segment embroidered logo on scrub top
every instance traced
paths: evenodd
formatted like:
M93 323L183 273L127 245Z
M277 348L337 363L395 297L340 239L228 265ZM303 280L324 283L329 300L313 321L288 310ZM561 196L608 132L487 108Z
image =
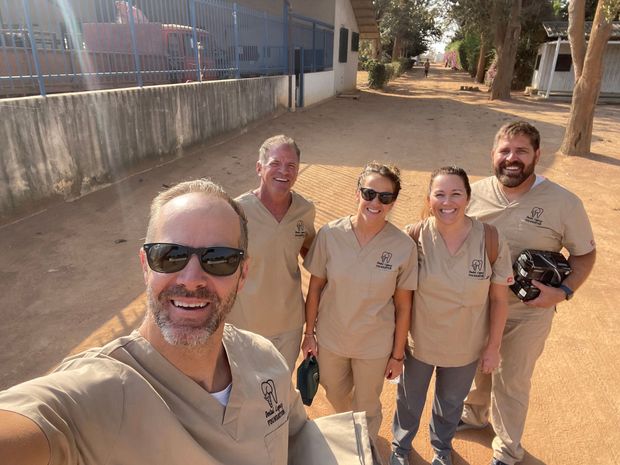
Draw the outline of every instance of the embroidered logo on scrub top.
M271 425L286 414L282 403L278 403L278 399L274 380L270 379L261 383L261 389L263 396L270 409L265 411L265 416L267 420L267 424Z
M478 259L473 259L475 260L472 260L468 274L469 277L480 279L484 278L483 264L484 264L482 260Z
M377 268L385 270L392 270L392 266L390 263L392 257L392 253L391 252L383 251L379 261L377 261L376 266Z
M542 225L543 221L541 219L544 209L540 207L533 207L530 213L525 219L526 222L537 225L538 226Z
M303 220L299 220L296 224L296 229L294 233L295 237L304 237L306 236L306 232L305 227Z

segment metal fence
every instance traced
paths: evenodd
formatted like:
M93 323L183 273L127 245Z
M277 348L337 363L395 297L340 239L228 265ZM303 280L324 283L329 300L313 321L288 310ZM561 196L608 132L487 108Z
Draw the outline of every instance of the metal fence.
M303 71L310 72L331 69L333 62L333 26L308 18L290 14L283 8L281 14L256 10L224 0L0 0L0 97L8 97L63 92L270 75L288 73L290 56L295 58L295 71L300 72L300 57L304 56Z

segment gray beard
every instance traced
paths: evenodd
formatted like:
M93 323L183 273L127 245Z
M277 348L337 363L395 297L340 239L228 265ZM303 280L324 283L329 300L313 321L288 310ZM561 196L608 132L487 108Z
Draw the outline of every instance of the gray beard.
M203 289L193 292L187 291L184 287L179 286L165 290L156 297L151 288L147 286L147 313L152 316L160 330L164 339L168 344L176 346L197 347L205 345L209 339L219 328L232 308L238 291L239 280L233 289L222 301L216 293ZM212 312L201 326L185 325L171 321L164 303L175 297L187 297L208 298L211 302Z

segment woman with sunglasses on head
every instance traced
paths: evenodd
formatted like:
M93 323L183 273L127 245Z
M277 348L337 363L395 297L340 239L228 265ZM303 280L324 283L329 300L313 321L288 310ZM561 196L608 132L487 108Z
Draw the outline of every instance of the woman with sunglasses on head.
M380 397L384 378L395 379L401 374L407 335L410 322L412 292L417 286L417 259L415 245L410 238L387 220L401 187L399 171L396 167L370 162L358 177L357 213L331 222L321 228L303 264L311 274L306 304L306 326L302 346L303 353L317 355L319 360L320 378L328 399L338 413L351 410L366 411L370 436L376 439L382 419Z
M414 297L413 314L410 331L414 343L408 347L403 373L398 385L396 410L393 421L393 450L389 465L408 465L408 458L419 424L432 374L436 375L435 394L430 425L430 438L435 454L431 465L451 465L452 441L460 419L464 400L470 389L477 367L488 374L499 366L500 358L499 350L507 313L507 287L513 280L509 249L506 242L499 238L497 230L465 215L471 192L468 176L463 169L456 167L442 167L431 174L423 222L406 228L418 247L419 282Z

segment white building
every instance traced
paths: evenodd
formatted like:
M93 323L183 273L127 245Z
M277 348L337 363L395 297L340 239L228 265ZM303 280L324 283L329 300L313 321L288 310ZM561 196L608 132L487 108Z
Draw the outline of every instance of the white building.
M539 95L547 98L551 96L571 96L575 85L574 72L567 30L568 22L544 22L543 25L550 41L542 44L539 48L531 84L533 95ZM604 51L602 84L600 94L600 98L620 98L620 22L614 22L612 35ZM586 22L586 36L588 38L592 23Z

